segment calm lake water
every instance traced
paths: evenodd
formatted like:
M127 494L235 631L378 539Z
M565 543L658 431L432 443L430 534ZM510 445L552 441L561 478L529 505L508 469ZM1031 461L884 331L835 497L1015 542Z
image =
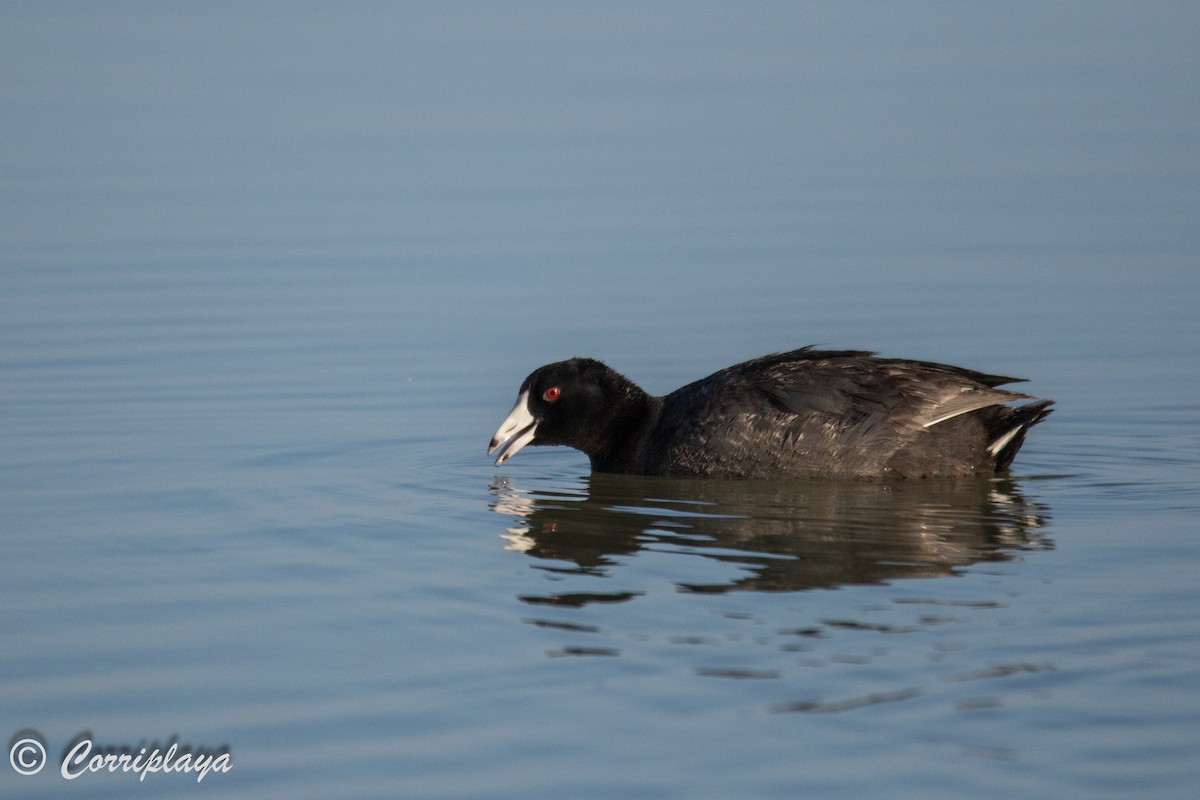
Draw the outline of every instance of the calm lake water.
M45 743L49 764L35 776L0 768L4 797L441 798L1196 797L1200 780L1200 160L1200 5L1183 3L956 6L492 5L216 6L7 4L0 38L0 596L0 731ZM1029 377L1027 392L1057 400L1057 412L1034 431L1007 479L962 483L851 484L694 481L591 476L582 454L534 447L497 469L483 451L531 368L572 355L598 356L657 394L749 357L816 342ZM232 756L226 773L59 775L63 752L84 733L98 748L179 743Z

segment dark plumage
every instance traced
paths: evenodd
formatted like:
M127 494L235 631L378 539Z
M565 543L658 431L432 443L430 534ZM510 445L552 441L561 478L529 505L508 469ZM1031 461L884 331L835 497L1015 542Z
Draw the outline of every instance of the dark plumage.
M491 441L488 454L498 450L497 465L528 444L572 446L588 454L594 471L659 475L708 475L724 477L911 477L986 474L1007 469L1022 444L1027 430L1050 413L1051 400L1012 406L1003 404L1031 396L995 387L1020 380L951 366L912 360L879 358L866 351L827 351L804 348L754 359L717 372L662 397L654 397L598 360L578 358L546 365L533 372L522 384L518 401Z

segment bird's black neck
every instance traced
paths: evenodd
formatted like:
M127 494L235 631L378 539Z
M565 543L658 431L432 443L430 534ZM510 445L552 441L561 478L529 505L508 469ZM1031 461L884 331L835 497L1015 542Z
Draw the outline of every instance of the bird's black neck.
M593 470L601 472L627 472L640 470L644 446L660 415L663 403L662 399L650 395L635 385L631 383L626 387L606 418L603 431L598 431L592 448L585 450L589 456Z

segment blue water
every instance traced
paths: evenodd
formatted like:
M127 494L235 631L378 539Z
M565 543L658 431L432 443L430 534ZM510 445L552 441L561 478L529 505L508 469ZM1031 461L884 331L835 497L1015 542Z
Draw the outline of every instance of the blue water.
M551 4L320 7L267 3L247 7L10 3L0 35L0 661L0 732L42 739L50 763L31 777L0 764L3 796L438 797L1194 797L1200 785L1200 535L1200 268L1200 65L1195 4L837 7L607 4L589 9ZM570 355L598 356L657 394L749 357L814 342L1028 377L1024 390L1058 402L1004 480L881 486L592 477L580 453L533 447L496 469L483 451L530 369ZM62 752L84 732L101 745L134 749L170 740L231 754L228 773L59 775Z

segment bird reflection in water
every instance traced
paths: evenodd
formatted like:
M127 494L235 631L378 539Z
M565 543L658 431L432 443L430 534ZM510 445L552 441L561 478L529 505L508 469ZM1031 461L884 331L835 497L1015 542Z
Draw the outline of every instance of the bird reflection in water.
M629 557L645 549L703 556L733 566L731 579L714 583L676 582L681 591L717 593L737 590L792 591L945 575L977 562L1009 560L1019 551L1052 547L1040 531L1047 517L1045 507L1026 498L1012 479L989 477L947 480L877 481L729 481L592 474L580 490L557 485L522 489L515 481L499 478L491 485L493 511L515 518L502 535L510 548L547 562L540 567L558 573L612 576ZM639 595L638 591L521 598L527 602L581 605L599 601L620 602Z

